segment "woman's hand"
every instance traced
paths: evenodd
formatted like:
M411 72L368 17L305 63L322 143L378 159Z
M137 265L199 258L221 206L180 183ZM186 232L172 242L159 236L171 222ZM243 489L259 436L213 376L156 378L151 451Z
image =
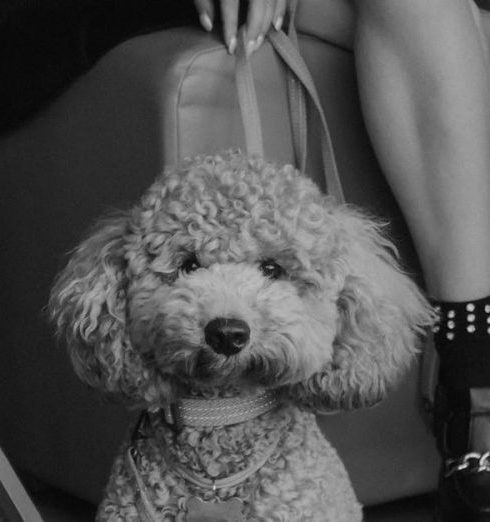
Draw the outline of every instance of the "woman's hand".
M264 40L264 36L272 25L277 31L281 28L285 15L287 0L248 0L248 8L246 24L247 43L246 50L248 55L257 50ZM237 42L238 18L240 1L245 0L193 0L198 12L201 24L206 31L212 31L215 18L215 10L220 8L223 27L222 26L223 37L229 53L233 54L236 48Z

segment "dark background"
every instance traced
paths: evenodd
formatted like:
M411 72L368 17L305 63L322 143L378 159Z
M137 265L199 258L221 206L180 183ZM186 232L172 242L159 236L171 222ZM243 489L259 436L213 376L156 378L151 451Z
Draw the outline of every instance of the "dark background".
M132 36L167 27L199 23L191 0L0 0L0 132L5 132L13 128L55 96L84 71L91 67L98 58L118 43Z

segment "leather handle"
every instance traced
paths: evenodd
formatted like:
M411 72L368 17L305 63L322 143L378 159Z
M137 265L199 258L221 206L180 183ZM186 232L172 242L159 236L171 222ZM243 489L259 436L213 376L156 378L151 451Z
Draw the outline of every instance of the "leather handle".
M332 142L328 125L318 93L313 79L306 64L300 54L298 50L284 32L280 31L269 31L267 37L277 53L281 58L289 69L293 72L303 86L319 116L323 138L321 141L321 147L324 170L327 188L327 192L335 197L339 203L345 202L343 190L339 175Z
M245 135L245 140L247 153L251 155L264 156L264 152L261 121L251 64L246 55L246 31L242 28L239 33L236 52L235 73L235 80L239 103Z
M289 101L293 131L293 141L298 149L296 158L302 170L306 161L306 104L304 100L304 94L308 95L313 107L319 115L323 137L321 144L322 156L327 192L335 197L339 203L345 202L343 190L338 172L333 146L327 122L316 87L307 66L293 41L295 37L293 32L293 40L281 31L270 30L267 34L267 38L278 55L282 60L292 78L289 91ZM235 74L237 92L244 127L247 153L264 157L264 150L260 115L251 64L246 55L246 35L243 29L239 33L236 59Z
M306 99L304 89L301 83L295 75L288 69L286 69L289 110L291 121L291 128L296 165L302 173L305 173L306 167L308 147L307 140L307 110ZM299 50L299 46L298 37L296 29L296 16L298 0L289 0L288 5L288 36L295 47Z
M260 116L253 78L253 73L251 65L246 56L246 31L242 28L239 34L236 59L235 79L244 128L247 153L263 156L263 149L262 128L260 122ZM306 101L303 87L297 77L287 69L287 91L295 162L300 171L304 173L306 169L307 151L307 120ZM297 5L297 0L289 0L288 5L288 36L296 47L298 47L298 39L295 24Z

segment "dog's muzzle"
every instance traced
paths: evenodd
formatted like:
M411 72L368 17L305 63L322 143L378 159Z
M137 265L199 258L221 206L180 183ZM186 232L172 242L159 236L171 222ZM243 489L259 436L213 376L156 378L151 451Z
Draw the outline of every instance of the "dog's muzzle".
M243 320L231 318L217 318L210 321L205 327L204 331L206 343L217 353L229 356L239 353L247 344L250 338L250 329L247 323Z

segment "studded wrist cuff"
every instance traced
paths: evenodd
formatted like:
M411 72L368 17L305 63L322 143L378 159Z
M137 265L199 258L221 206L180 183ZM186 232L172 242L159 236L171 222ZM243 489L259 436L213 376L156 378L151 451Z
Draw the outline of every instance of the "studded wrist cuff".
M477 300L465 302L435 302L434 305L439 317L433 328L436 345L438 340L445 342L463 338L488 338L490 342L490 296L485 298Z
M490 387L490 297L467 302L443 302L433 303L439 315L439 321L433 326L434 336L434 343L439 356L440 363L439 378L444 385L453 390L465 390L476 387Z

